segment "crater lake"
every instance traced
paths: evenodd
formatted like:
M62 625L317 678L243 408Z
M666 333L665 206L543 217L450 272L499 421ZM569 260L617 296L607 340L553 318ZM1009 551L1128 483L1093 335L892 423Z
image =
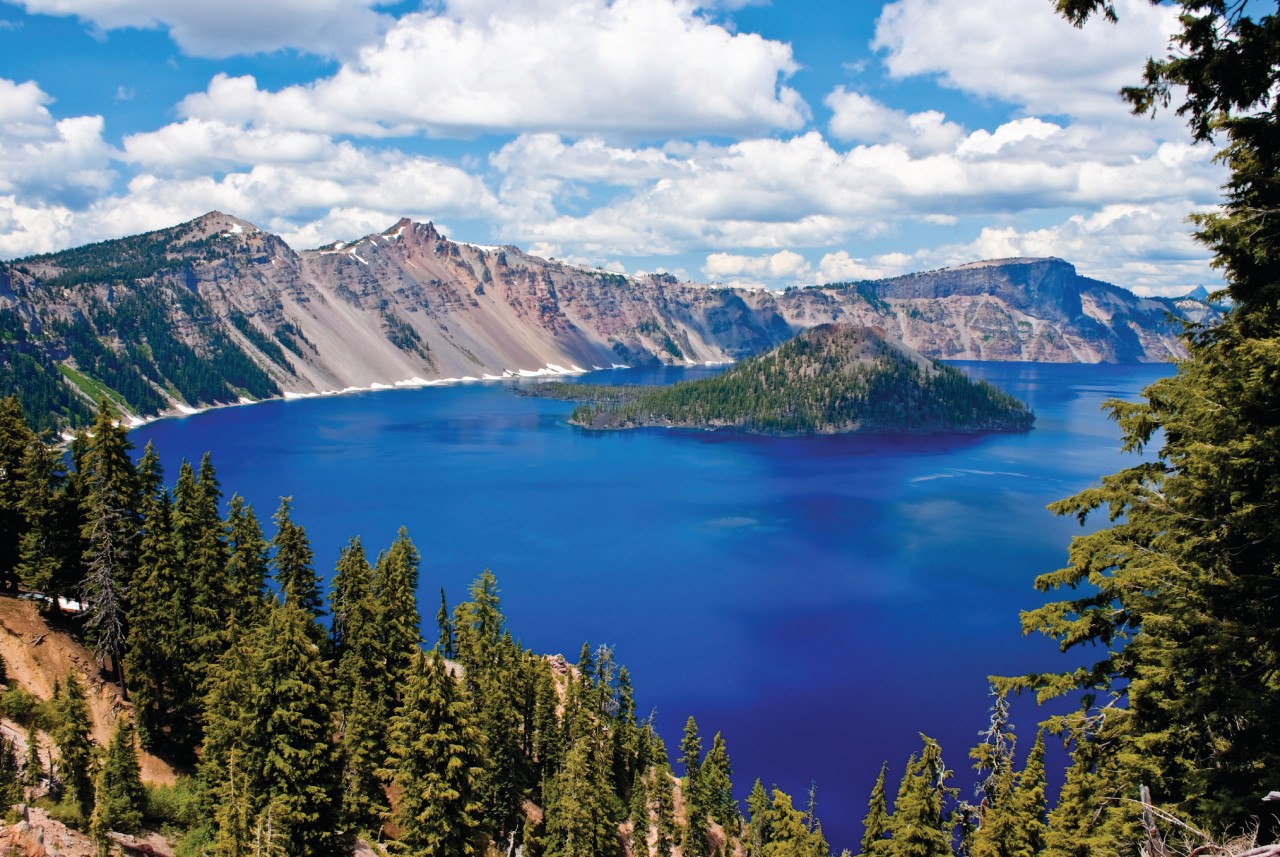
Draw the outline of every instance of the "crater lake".
M269 402L156 422L130 433L137 448L154 441L171 484L181 462L210 452L225 494L243 494L267 530L281 496L293 496L295 520L307 529L321 574L330 578L340 548L358 534L372 557L405 525L422 555L419 602L425 640L435 641L440 586L451 606L466 598L468 583L486 566L496 573L508 626L527 648L575 660L583 643L611 646L636 686L638 715L654 717L673 760L686 717L696 716L706 748L717 730L725 735L740 798L758 777L791 793L800 807L815 781L819 815L833 849L856 848L867 797L882 761L888 761L891 793L922 732L939 740L963 799L972 796L968 750L988 722L988 675L1064 668L1054 642L1020 634L1018 612L1044 603L1032 579L1065 564L1068 542L1082 528L1047 512L1045 506L1138 459L1119 452L1119 431L1100 408L1107 398L1131 399L1172 366L956 363L1026 402L1037 414L1035 430L1021 434L773 438L688 430L583 431L565 423L573 404L515 395L506 383L473 384ZM595 373L582 379L598 383L666 383L714 370L664 368ZM1039 715L1028 700L1014 707L1025 756Z

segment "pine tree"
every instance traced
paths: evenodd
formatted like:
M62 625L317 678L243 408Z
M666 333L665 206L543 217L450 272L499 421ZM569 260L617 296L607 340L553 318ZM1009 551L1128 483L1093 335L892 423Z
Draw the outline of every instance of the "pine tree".
M344 762L343 816L349 829L376 831L388 811L379 770L384 766L388 724L395 707L401 677L388 674L384 628L380 627L381 610L373 595L373 572L359 538L353 538L341 552L333 582L331 604L333 618L331 648L337 659L337 696L341 713L339 736Z
M391 723L388 749L387 778L402 790L393 815L401 831L400 848L411 857L457 857L484 853L488 837L482 822L478 789L481 770L481 738L466 698L438 655L417 655L403 690L403 700Z
M708 830L707 814L708 805L700 776L701 760L701 743L695 718L691 715L687 720L680 747L681 753L680 763L686 771L683 791L686 810L686 816L682 842L682 854L686 857L706 857L708 850L707 834Z
M1020 821L1015 814L1013 805L1015 780L1014 761L1015 738L1009 721L1007 696L996 692L994 698L989 728L981 734L985 740L969 753L980 776L975 790L981 801L976 814L977 827L968 836L968 853L975 857L1009 857L1013 839L1019 836Z
M236 493L229 502L226 523L228 557L226 567L226 598L228 605L225 613L234 615L239 623L254 624L265 609L266 582L269 570L269 550L252 506Z
M9 395L0 398L0 588L13 589L17 582L15 570L19 562L22 541L29 524L22 510L22 484L19 476L27 450L37 442L35 434L28 425L17 396Z
M13 742L5 736L0 736L0 810L6 811L14 805L23 802L24 788L23 778L19 766L16 749Z
M270 824L275 845L285 857L322 857L341 853L345 847L337 828L341 805L341 764L333 737L335 727L332 676L315 640L313 615L297 604L287 603L273 608L251 643L254 654L253 685L247 714L250 740L259 744L257 760L251 752L247 761L258 763L249 769L252 785L256 776L257 793L256 818L260 827Z
M1019 776L1011 813L1015 819L1014 828L1016 832L1010 839L1010 845L1004 857L1034 857L1044 851L1046 834L1045 813L1046 806L1045 785L1045 749L1044 732L1039 732L1023 770Z
M172 529L172 504L168 492L162 486L143 500L144 524L140 547L140 559L129 602L129 644L125 661L138 717L137 729L144 748L163 748L180 756L188 754L196 740L199 711L199 678L194 668L196 649L188 619L188 592L179 570L180 566ZM150 446L139 466L149 482L159 481L159 462Z
M615 819L610 805L613 794L609 786L610 774L606 750L598 728L598 716L584 707L578 715L582 722L573 729L574 735L567 748L564 763L550 785L546 820L547 838L546 857L612 857L620 850Z
M44 765L40 755L40 742L38 732L33 721L27 728L25 738L27 752L24 762L23 785L32 788L38 788L44 775Z
M139 764L135 747L135 733L131 722L126 718L120 718L97 776L95 791L95 802L90 825L91 836L98 842L101 850L106 851L107 832L135 833L141 826L146 798L146 793L141 781Z
M952 773L943 766L940 746L931 738L921 735L924 746L920 756L911 758L898 791L890 821L891 838L888 851L889 857L952 857L951 843L954 824L945 810L945 803L955 797L955 790L944 785Z
M389 549L379 556L374 572L372 588L378 611L378 622L385 652L387 673L396 683L407 673L415 653L421 649L420 617L417 607L416 595L419 573L420 555L403 526Z
M18 563L15 571L22 586L30 591L41 592L53 598L70 593L78 581L80 563L78 509L68 509L69 504L65 492L67 476L62 457L51 447L37 439L28 445L24 453L17 473L20 492L18 506L24 520L25 528L21 533L18 546Z
M805 815L794 808L792 798L775 787L772 793L772 800L769 811L769 836L763 851L765 857L827 857L826 844L819 831L811 831L806 823Z
M443 586L440 589L440 606L437 612L436 617L439 633L437 649L443 657L450 659L455 658L453 627L451 623Z
M274 552L272 559L276 582L280 588L285 603L294 605L312 617L313 621L323 615L323 603L319 581L312 565L314 555L304 530L291 519L292 497L282 497L280 505L273 518L278 530L270 542Z
M204 700L204 726L199 769L199 778L208 801L207 813L213 817L214 829L213 851L220 857L247 857L250 830L261 791L259 775L264 748L251 731L250 700L254 690L254 652L247 631L233 624L228 630L227 649L210 670Z
M863 821L864 832L861 841L861 854L865 857L883 857L888 854L889 848L890 819L887 808L885 785L887 762L882 764L882 766L872 790L867 813Z
M1196 142L1224 141L1219 157L1229 170L1225 202L1212 213L1192 216L1223 277L1232 307L1213 328L1190 326L1183 338L1189 353L1174 375L1148 386L1140 403L1110 402L1128 451L1160 443L1155 460L1138 463L1051 508L1082 520L1105 506L1112 525L1073 541L1068 567L1037 579L1040 591L1086 588L1024 616L1024 628L1056 637L1064 649L1097 643L1103 653L1091 668L1027 677L1022 684L1045 695L1103 688L1125 698L1129 721L1121 731L1109 725L1123 769L1149 787L1160 804L1202 829L1240 831L1259 818L1264 841L1280 826L1261 802L1280 766L1280 674L1272 667L1280 658L1280 599L1275 598L1280 539L1276 539L1275 510L1280 503L1280 417L1276 331L1280 329L1280 236L1272 226L1280 203L1280 62L1276 62L1280 16L1264 6L1179 0L1168 55L1147 60L1141 83L1122 92L1136 113L1154 112L1176 100ZM1078 26L1097 12L1115 20L1115 4L1101 0L1057 0L1058 11ZM1109 807L1093 805L1088 815L1107 816ZM1110 794L1114 784L1106 784L1096 798ZM1125 821L1109 833L1121 838Z
M1129 712L1116 709L1105 709L1094 715L1080 710L1064 718L1050 721L1050 729L1059 730L1071 747L1071 761L1056 806L1049 814L1044 857L1087 857L1102 853L1122 853L1142 837L1140 813L1130 796L1137 796L1138 792L1132 769L1120 760L1119 753L1124 734L1131 724Z
M732 769L724 740L718 731L713 738L712 745L701 765L699 772L699 781L702 792L707 802L707 808L711 818L721 825L727 836L736 836L741 819L739 807L733 795L733 788L731 779Z
M51 735L58 752L58 775L76 802L82 819L88 821L94 805L94 784L95 758L88 703L82 685L74 672L69 672L55 697L56 722Z
M81 503L84 519L81 533L87 544L84 556L86 573L81 586L86 618L85 626L93 642L95 656L102 665L110 664L117 681L122 681L122 659L126 642L125 598L137 558L136 551L140 525L140 503L138 479L129 452L132 446L109 401L103 399L84 453L82 479L87 490Z

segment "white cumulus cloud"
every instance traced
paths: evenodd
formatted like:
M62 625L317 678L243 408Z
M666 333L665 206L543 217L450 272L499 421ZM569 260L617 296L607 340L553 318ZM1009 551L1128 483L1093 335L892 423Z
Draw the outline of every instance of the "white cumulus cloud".
M783 250L770 255L749 256L726 253L714 253L707 256L702 271L709 279L717 281L728 281L734 284L741 284L745 281L765 281L771 284L782 282L789 284L803 283L811 279L812 267L803 256L790 250Z
M1169 34L1176 29L1177 7L1167 4L1154 6L1147 0L1115 0L1120 22L1117 26L1098 19L1077 30L1052 12L1045 0L970 0L961 4L947 0L896 0L885 7L878 22L873 46L884 54L884 62L892 76L932 75L948 86L977 96L997 98L1022 107L1030 114L1084 117L1116 117L1127 111L1117 95L1120 88L1140 81L1142 57L1165 54Z
M391 22L390 17L374 11L382 0L220 0L216 3L166 0L15 0L29 13L72 16L103 31L125 28L165 29L182 50L192 56L220 57L295 49L321 55L348 56L359 46L377 37Z
M18 83L0 77L0 194L16 194L24 209L32 209L41 202L61 206L79 204L104 192L115 178L109 166L113 150L103 139L104 119L100 116L84 116L55 119L46 107L53 100L33 82Z
M447 0L442 5L401 17L378 42L368 46L329 78L272 92L260 89L253 77L216 76L205 92L190 95L179 107L189 117L239 124L372 136L414 133L465 137L487 132L509 133L551 131L563 134L635 137L699 134L747 135L775 129L795 129L807 122L808 106L784 81L798 68L789 45L753 34L733 32L703 16L691 0Z

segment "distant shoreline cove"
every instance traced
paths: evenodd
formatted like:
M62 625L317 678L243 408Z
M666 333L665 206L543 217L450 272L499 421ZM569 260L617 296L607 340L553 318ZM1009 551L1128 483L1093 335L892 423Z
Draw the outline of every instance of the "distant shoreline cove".
M550 363L536 370L521 369L504 371L500 376L485 372L480 376L463 376L458 378L425 379L417 377L389 383L375 382L367 386L350 386L342 389L311 392L285 391L280 395L256 400L243 396L237 401L194 407L181 402L172 409L153 416L143 417L131 414L123 421L127 429L131 430L164 420L184 418L212 411L271 402L292 401L339 396L358 393L448 386L539 378L572 377L598 371L629 370L632 366L616 363L608 367L594 366L589 370L573 364L568 368ZM705 361L680 364L666 364L677 367L730 365L733 361ZM73 439L74 433L67 431L62 434L62 439L67 442Z

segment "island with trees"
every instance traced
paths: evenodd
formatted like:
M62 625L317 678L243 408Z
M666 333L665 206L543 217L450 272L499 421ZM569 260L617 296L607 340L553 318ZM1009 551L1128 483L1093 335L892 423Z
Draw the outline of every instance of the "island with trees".
M534 386L531 393L582 403L571 413L570 422L588 429L623 429L647 426L730 429L756 434L803 435L861 432L900 433L1027 431L1035 419L1022 402L986 383L971 381L963 372L927 358L871 328L829 324L806 330L776 349L737 364L715 377L656 387L553 383Z

